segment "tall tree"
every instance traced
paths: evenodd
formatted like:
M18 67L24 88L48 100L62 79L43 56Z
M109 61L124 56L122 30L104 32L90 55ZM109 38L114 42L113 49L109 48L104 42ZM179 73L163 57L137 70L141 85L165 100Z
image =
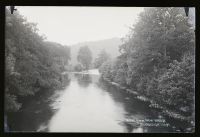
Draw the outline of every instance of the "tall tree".
M10 14L7 8L6 10L5 36L5 58L6 62L5 77L5 111L17 111L21 107L21 103L18 102L18 97L23 98L26 96L33 95L37 92L42 91L47 91L43 89L54 89L59 87L62 85L61 78L62 77L60 69L61 63L54 61L55 57L60 58L64 60L66 64L70 58L69 49L63 46L56 47L56 45L52 46L44 41L43 37L38 34L38 30L36 24L28 22L16 11L15 14Z
M132 29L132 33L130 35L128 40L121 46L122 54L125 58L124 59L128 66L127 76L131 79L136 79L133 77L147 77L147 73L151 75L154 71L158 74L157 70L161 70L167 68L169 64L174 60L180 61L185 52L193 51L194 47L194 43L193 38L194 33L190 30L190 26L187 21L185 17L184 12L182 13L180 8L146 8L145 11L140 14L138 22ZM136 83L140 81L137 80L132 82Z
M89 46L82 46L79 50L77 58L78 61L82 64L83 68L83 69L88 70L92 61L92 54L89 48L87 47Z
M192 116L194 101L194 61L195 37L194 32L187 20L183 9L175 7L161 7L157 8L146 8L139 16L138 22L133 27L124 44L120 46L120 50L121 54L114 64L104 63L101 69L102 76L121 84L127 85L135 90L139 93L149 97L161 105L168 106L178 112L182 111L187 112L186 116Z
M110 59L110 56L109 55L105 50L104 48L103 51L102 49L98 56L95 60L94 65L95 68L99 68L103 63Z

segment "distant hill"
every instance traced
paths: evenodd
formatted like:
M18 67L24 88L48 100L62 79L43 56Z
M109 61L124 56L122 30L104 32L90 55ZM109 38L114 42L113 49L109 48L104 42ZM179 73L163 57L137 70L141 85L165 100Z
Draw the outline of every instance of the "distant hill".
M110 38L112 39L108 39L96 41L86 42L80 43L73 45L70 46L71 50L71 61L70 61L72 65L74 65L78 63L77 58L78 52L80 47L83 46L87 45L90 49L92 53L93 60L94 62L94 60L98 55L102 49L106 49L105 50L109 55L110 53L111 58L114 58L118 56L119 54L119 45L123 44L122 43L121 39L119 38Z

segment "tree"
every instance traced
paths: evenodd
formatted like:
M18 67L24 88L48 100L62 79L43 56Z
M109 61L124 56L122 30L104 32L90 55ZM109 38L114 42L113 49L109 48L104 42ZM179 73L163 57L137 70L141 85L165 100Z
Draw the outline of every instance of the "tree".
M44 45L48 49L49 55L49 56L53 61L53 65L55 65L58 70L61 71L65 71L65 66L68 65L70 58L70 48L68 46L64 46L58 43L54 42L48 42L50 41L44 43Z
M99 68L103 63L110 59L110 56L109 55L105 50L104 48L103 51L102 49L98 56L95 60L94 65L95 68Z
M147 79L152 78L153 74L156 77L158 74L163 72L163 69L166 69L173 60L180 61L185 52L189 51L193 51L194 45L194 33L190 30L190 26L187 21L185 17L184 12L182 13L180 8L147 8L140 14L139 18L138 23L135 24L127 40L120 48L122 55L127 58L123 61L127 63L128 67L127 75L131 85L137 83L140 85L140 80L142 83L145 78L148 81ZM145 90L142 88L143 92Z
M83 46L81 47L80 47L77 58L78 62L80 62L82 65L84 70L88 70L92 61L92 54L89 48L87 47L89 46Z
M112 80L113 78L114 77L112 71L113 73L113 67L114 61L110 60L109 60L105 62L100 66L99 71L99 72L103 74L101 75L105 78L109 78L108 79Z
M190 24L189 24L182 8L172 7L160 8L146 8L139 16L139 20L131 29L131 31L124 42L119 49L121 54L114 63L112 66L108 63L103 63L100 72L102 76L123 85L127 85L141 94L148 97L163 106L172 108L176 111L183 111L190 114L183 113L187 116L192 116L194 101L194 62L195 36Z
M158 84L159 91L163 93L163 102L167 102L166 103L174 106L175 107L181 108L182 107L187 107L188 109L187 111L191 113L192 113L192 111L194 103L194 56L188 55L187 55L179 62L175 60L174 59L173 63L170 63L170 66L168 70L159 77L159 86Z
M68 60L70 59L70 52L69 48L59 45L48 43L44 41L43 37L38 34L38 30L36 24L28 22L16 11L14 15L11 15L7 8L6 11L5 36L5 59L6 63L5 74L5 112L12 111L17 111L23 105L19 102L18 98L24 98L27 96L33 95L37 92L42 91L49 91L46 89L56 89L62 86L61 72L62 64L68 64Z

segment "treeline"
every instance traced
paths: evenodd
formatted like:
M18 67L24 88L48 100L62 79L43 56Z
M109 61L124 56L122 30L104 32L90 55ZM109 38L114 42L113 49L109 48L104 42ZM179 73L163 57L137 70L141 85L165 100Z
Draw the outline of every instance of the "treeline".
M5 40L5 99L5 112L12 111L17 111L22 106L21 102L19 102L19 98L23 98L26 96L33 95L39 91L43 92L49 89L54 89L62 87L63 78L61 74L65 69L65 67L70 59L70 50L67 46L63 46L59 44L51 42L46 42L43 36L39 36L36 24L27 22L26 19L17 12L10 14L10 10L6 9Z
M77 59L79 63L74 66L74 71L78 71L78 72L80 71L87 70L91 68L95 69L100 67L105 61L106 63L106 61L111 59L110 55L104 50L106 49L102 49L97 56L94 61L93 63L92 60L92 53L88 47L89 46L83 46L81 47L80 48L78 54Z
M102 50L101 50L97 57L98 58L95 58L94 62L93 65L94 63L94 68L98 68L105 62L111 59L110 55L105 51L105 49L104 49Z
M118 83L122 85L137 91L139 93L157 102L157 103L170 108L193 119L194 109L194 74L195 53L194 55L195 47L195 38L194 31L188 21L182 8L145 8L145 10L139 15L138 22L132 27L128 36L124 39L124 44L120 46L120 51L121 55L114 60L109 60L101 65L100 70L103 77Z

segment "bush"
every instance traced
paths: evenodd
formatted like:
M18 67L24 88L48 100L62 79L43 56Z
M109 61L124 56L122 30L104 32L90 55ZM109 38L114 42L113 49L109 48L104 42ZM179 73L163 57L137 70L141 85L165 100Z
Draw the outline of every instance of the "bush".
M159 81L158 89L160 90L160 94L164 95L163 96L162 101L170 105L172 105L178 108L186 107L191 108L188 112L193 108L194 102L194 56L189 56L191 55L187 56L186 56L179 62L175 60L170 64L170 68L162 75L160 76Z
M8 93L6 93L5 96L5 109L7 112L11 111L15 111L19 110L20 106L21 108L21 103L19 103L15 100L17 99L15 95L12 95Z

